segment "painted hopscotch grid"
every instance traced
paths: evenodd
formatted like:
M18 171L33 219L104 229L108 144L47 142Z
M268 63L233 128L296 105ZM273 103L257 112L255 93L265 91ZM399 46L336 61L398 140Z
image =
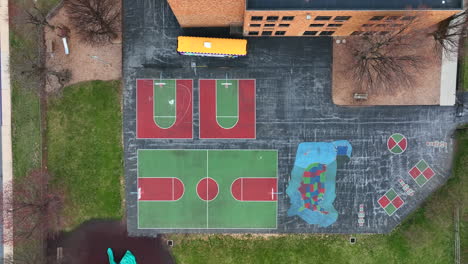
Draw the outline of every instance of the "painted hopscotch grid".
M390 217L392 215L404 204L404 202L399 195L395 192L393 188L392 188L386 192L378 201L380 205Z
M435 174L435 173L425 160L421 159L419 162L408 171L409 174L416 183L421 187L425 185Z
M407 138L403 135L399 133L394 133L388 138L387 143L387 147L390 152L394 154L401 154L406 150L408 145Z

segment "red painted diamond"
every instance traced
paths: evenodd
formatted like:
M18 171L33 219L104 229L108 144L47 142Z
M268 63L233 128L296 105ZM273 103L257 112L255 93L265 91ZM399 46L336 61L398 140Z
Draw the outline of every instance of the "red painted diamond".
M416 167L413 167L409 172L409 173L412 177L414 179L420 175L421 174L420 170Z
M402 199L398 196L392 201L392 203L397 209L401 207L403 204L404 203Z
M428 167L423 173L424 177L429 180L433 176L435 175L434 171L430 168Z
M382 196L378 201L378 202L381 206L381 207L385 208L390 202L390 201L386 196Z

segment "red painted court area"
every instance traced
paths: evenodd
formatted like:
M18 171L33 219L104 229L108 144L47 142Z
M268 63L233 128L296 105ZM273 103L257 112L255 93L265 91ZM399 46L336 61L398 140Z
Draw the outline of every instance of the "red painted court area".
M169 128L165 129L160 127L154 122L154 80L144 79L138 79L137 84L137 138L189 138L193 138L192 119L192 100L193 80L176 80L176 122Z
M174 201L179 200L183 196L184 192L184 185L180 179L171 177L172 178L139 178L138 183L139 201Z
M231 186L231 191L233 196L236 200L243 201L277 201L277 178L237 178Z
M238 117L238 122L231 128L224 128L219 125L217 121L216 110L216 80L206 79L204 80L200 80L199 85L200 93L199 97L200 123L200 138L209 139L223 138L227 139L231 138L248 139L254 139L256 136L255 128L256 124L255 118L256 114L255 103L255 80L239 80Z
M255 201L277 201L277 178L238 178L231 184L231 195L237 200L242 202ZM178 200L183 196L185 187L183 183L180 179L171 177L173 178L139 178L138 183L139 201L174 201ZM205 201L210 201L215 199L219 192L219 187L216 181L211 178L204 178L196 185L197 194L199 198Z
M197 188L197 193L200 198L201 199L205 201L210 201L215 199L218 194L219 190L218 184L217 183L214 179L210 178L204 178L198 183Z

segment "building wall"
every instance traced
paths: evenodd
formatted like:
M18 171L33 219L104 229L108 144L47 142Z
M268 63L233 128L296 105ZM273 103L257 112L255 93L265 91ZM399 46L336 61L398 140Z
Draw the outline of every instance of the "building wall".
M451 16L460 11L454 10L424 10L380 11L348 11L344 10L336 11L323 10L317 11L308 11L304 10L294 11L286 11L264 10L260 11L246 10L244 21L244 36L256 36L251 32L259 32L258 36L262 36L262 32L266 32L271 31L271 36L303 36L305 31L317 31L316 36L319 36L321 31L333 31L332 36L345 36L360 32L371 31L392 31L409 21L401 19L405 16L416 16L417 18L414 23L413 27L420 28L431 26ZM337 16L349 16L352 17L345 21L335 21ZM317 16L331 16L330 20L316 20ZM278 21L267 21L267 16L278 16ZM293 21L282 21L283 16L294 16ZM260 21L252 21L252 16L260 16L264 18ZM383 20L370 21L375 16L384 16ZM323 26L315 27L311 27L310 24L324 24ZM274 35L279 31L285 31L283 35ZM389 20L388 16L395 16L394 20ZM280 24L290 24L286 27L281 27ZM264 26L267 24L275 24L272 26ZM372 26L364 27L365 24L369 24ZM332 24L337 24L342 26L336 26ZM309 14L310 19L306 19Z
M181 27L226 27L232 24L242 24L244 19L245 5L245 0L167 0L172 9Z

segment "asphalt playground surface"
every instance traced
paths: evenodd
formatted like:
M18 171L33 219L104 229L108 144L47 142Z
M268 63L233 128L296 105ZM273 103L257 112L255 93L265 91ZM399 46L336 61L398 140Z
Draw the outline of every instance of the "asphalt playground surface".
M340 107L332 104L331 93L332 38L248 38L248 56L244 58L228 59L181 56L176 53L177 36L184 35L165 0L143 0L139 1L124 1L124 48L123 52L124 90L124 134L127 217L128 230L131 235L152 235L165 232L213 232L328 233L385 233L390 231L425 200L433 192L449 178L454 143L453 134L457 125L468 122L467 116L455 118L455 107L423 106L379 107ZM137 208L137 153L138 149L265 149L278 150L278 202L277 229L138 229ZM308 224L297 216L286 216L291 203L285 192L294 163L298 145L303 142L330 142L347 139L353 148L351 158L338 163L336 178L336 198L333 204L338 212L338 220L328 227ZM226 79L256 79L256 139L199 139L198 79ZM136 139L136 79L193 79L193 139ZM421 185L408 172L422 160L436 173ZM400 133L407 138L407 148L403 153L393 154L387 147L387 141L393 133ZM393 201L399 209L385 210L378 201L385 195L389 197L381 200L386 207ZM358 225L358 215L361 204L365 215L363 227ZM400 178L415 192L412 196L401 187Z

